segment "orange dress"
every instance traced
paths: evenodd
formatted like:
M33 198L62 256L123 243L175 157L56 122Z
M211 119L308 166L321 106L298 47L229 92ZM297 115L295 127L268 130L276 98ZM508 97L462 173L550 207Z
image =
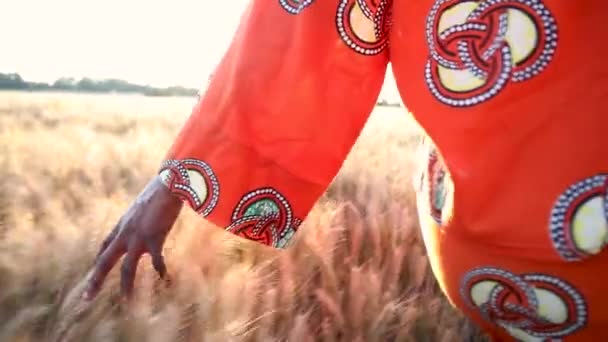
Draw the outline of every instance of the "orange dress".
M608 322L608 293L601 274L608 265L608 253L603 249L608 240L608 160L607 117L602 98L608 95L608 66L605 62L608 2L601 0L576 1L554 0L256 0L251 3L232 42L204 94L170 150L159 174L165 183L201 215L241 237L279 248L284 247L340 168L374 106L384 79L386 65L390 61L404 102L428 134L428 163L417 190L421 225L434 274L450 301L499 340L546 341L591 341L608 337L603 325Z

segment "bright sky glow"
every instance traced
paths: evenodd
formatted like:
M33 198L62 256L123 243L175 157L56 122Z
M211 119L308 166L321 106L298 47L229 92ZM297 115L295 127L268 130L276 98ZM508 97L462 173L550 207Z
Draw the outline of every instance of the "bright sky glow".
M137 83L159 86L180 85L198 88L205 85L209 74L228 46L248 0L84 0L0 0L0 40L2 47L0 54L0 72L19 72L26 80L51 82L60 77L120 78Z

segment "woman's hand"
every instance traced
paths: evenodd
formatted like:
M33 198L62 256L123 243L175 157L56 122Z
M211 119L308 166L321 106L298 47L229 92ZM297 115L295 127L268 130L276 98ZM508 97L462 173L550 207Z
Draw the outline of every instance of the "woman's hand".
M100 290L108 273L123 255L125 256L121 268L121 293L129 299L131 295L139 259L145 252L151 256L153 266L162 278L166 275L166 268L162 252L165 240L175 221L182 207L182 201L170 193L169 189L162 183L159 177L155 177L138 196L103 242L97 256L94 268L89 279L83 297L88 300L92 300Z

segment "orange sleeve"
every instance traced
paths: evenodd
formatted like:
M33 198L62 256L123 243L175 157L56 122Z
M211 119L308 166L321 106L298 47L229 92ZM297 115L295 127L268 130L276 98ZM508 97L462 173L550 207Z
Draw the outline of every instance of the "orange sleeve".
M374 107L383 82L388 59L385 39L358 43L348 37L358 38L345 15L349 7L353 14L353 1L343 1L338 5L331 1L255 0L248 7L230 46L216 70L206 90L173 144L160 171L161 178L166 185L203 217L239 236L278 248L285 246L305 217L336 175ZM363 16L356 31L361 33L366 24L374 32L373 20Z

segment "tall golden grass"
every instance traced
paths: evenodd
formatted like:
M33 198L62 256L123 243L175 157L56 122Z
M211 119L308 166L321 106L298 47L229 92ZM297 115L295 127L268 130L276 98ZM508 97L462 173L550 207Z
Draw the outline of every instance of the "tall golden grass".
M77 294L101 240L158 167L163 154L191 110L193 99L146 98L139 96L109 96L12 93L0 93L0 273L0 341L424 341L475 341L483 339L475 327L449 306L439 290L432 275L418 231L410 175L413 165L411 156L418 132L409 117L399 109L376 109L340 173L304 223L293 246L283 252L274 251L240 240L205 222L190 211L184 209L166 245L166 258L172 280L170 287L159 281L145 257L138 270L136 300L130 308L119 304L117 271L111 273L100 296L89 306L80 306Z

